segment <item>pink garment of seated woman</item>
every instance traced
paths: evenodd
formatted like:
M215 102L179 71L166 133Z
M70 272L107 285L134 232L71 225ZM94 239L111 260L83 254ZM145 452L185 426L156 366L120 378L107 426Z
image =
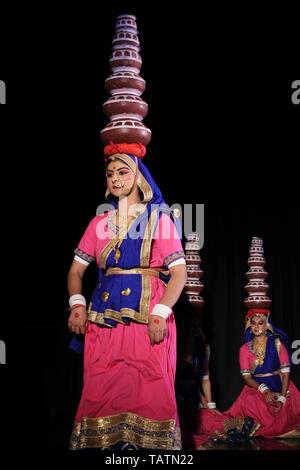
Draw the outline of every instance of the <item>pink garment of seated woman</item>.
M267 403L261 392L247 385L244 386L240 395L230 408L224 412L222 416L213 414L211 410L207 409L201 409L197 410L187 403L183 404L185 410L181 410L180 416L184 416L184 422L181 420L181 427L183 438L183 445L188 448L196 450L210 448L213 442L222 441L226 441L234 429L241 430L246 422L245 437L262 436L266 438L283 437L299 437L300 419L300 394L297 388L291 380L289 383L289 392L286 402L278 413L275 413L274 406ZM250 373L253 363L258 357L249 350L249 344L247 343L240 348L240 367L242 373ZM289 364L289 355L284 345L280 342L280 350L279 357L281 370L284 370ZM249 418L255 421L253 426L247 429L248 424L246 420Z
M290 380L288 389L289 393L286 399L286 402L278 413L275 413L274 406L267 403L262 393L256 389L245 385L241 393L238 398L225 414L242 417L249 416L254 418L261 426L258 430L255 435L269 438L282 436L300 427L300 394L294 383ZM240 365L242 373L246 371L251 371L251 367L253 363L257 358L249 349L249 343L245 343L240 350ZM280 369L283 370L289 365L289 355L284 345L280 342L280 352L279 356L280 362ZM266 381L266 378L261 379Z
M90 322L85 338L84 365L84 387L75 420L73 435L73 448L92 447L107 448L125 436L139 448L180 448L173 435L180 436L174 388L176 365L176 328L173 312L167 320L167 334L162 342L151 346L146 324L131 321L130 325L118 324L113 328L106 327ZM172 221L168 215L164 214L160 218L152 243L150 268L167 267L170 262L183 256L182 245ZM76 254L89 261L95 258L99 266L100 253L115 234L108 229L106 224L109 214L94 217L89 225L76 250ZM151 275L151 286L150 313L155 304L159 303L165 289L163 281L157 277ZM164 230L170 231L171 237L164 238L163 234Z

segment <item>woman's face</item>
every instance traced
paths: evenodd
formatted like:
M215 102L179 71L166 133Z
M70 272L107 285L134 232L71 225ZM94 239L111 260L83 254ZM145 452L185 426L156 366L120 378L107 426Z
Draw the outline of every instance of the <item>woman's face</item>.
M267 328L267 323L266 319L256 315L253 315L251 318L250 323L251 333L255 336L261 336L265 335Z
M112 195L119 198L127 196L130 192L134 184L135 176L132 170L123 162L119 160L114 160L109 163L106 169L107 186L109 190Z

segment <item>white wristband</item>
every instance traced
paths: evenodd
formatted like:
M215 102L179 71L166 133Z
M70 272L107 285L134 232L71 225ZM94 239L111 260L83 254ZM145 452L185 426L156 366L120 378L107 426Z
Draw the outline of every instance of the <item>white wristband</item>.
M262 393L269 388L263 383L259 385L258 390Z
M212 409L215 408L216 408L216 403L214 402L208 402L207 404L208 408Z
M155 315L163 317L165 319L167 319L170 315L172 313L172 309L169 307L163 304L156 304L153 309L151 313L151 315Z
M285 397L281 395L279 397L278 395L277 401L279 401L283 403L284 405L286 401L286 397Z
M73 305L78 304L82 305L86 307L86 302L85 297L80 294L73 294L69 299L69 305L71 309Z

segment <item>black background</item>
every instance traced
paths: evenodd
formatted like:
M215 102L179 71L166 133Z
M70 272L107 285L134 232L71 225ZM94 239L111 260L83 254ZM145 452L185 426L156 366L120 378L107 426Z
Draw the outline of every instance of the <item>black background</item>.
M6 345L6 365L0 365L1 395L1 447L15 447L28 448L66 449L81 389L82 357L68 350L70 337L66 326L68 301L66 278L73 256L73 251L100 203L104 202L103 149L98 132L108 123L102 112L102 103L108 98L103 82L110 73L108 61L117 14L134 13L137 19L143 64L140 75L147 81L143 99L149 104L149 114L143 121L152 131L153 136L144 161L161 189L167 204L205 204L204 245L201 251L205 302L203 324L212 348L211 369L214 399L222 410L230 406L243 386L239 373L238 352L242 340L245 291L248 252L252 236L262 236L264 244L273 322L288 333L292 342L300 338L299 301L300 280L299 215L299 178L297 170L299 155L299 106L292 103L292 83L299 78L296 21L291 12L286 17L265 15L258 11L236 14L218 12L205 14L190 7L102 7L94 3L60 2L58 6L42 3L7 13L6 26L1 32L1 50L0 79L5 81L7 89L7 105L1 106L2 244L2 307L0 338ZM98 271L93 265L86 274L83 294L90 296ZM300 365L295 365L292 378L300 388ZM179 340L182 314L177 308Z

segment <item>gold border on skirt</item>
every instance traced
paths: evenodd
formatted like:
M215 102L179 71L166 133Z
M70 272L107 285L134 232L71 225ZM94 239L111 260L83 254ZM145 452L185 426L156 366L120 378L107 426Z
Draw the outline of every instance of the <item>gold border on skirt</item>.
M147 449L175 449L180 450L181 446L181 438L180 429L176 427L175 419L165 420L156 420L145 418L133 413L125 413L104 417L92 418L86 417L82 419L80 423L75 422L73 428L70 441L70 450L77 450L87 448L97 448L104 450L114 445L120 441Z

